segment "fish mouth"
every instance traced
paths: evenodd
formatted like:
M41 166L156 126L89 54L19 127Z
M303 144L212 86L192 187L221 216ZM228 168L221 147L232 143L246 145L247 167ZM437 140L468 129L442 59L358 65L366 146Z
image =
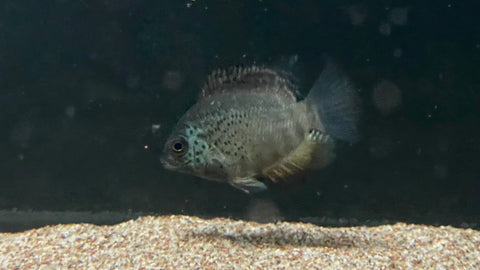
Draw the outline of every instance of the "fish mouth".
M161 158L160 156L160 163L162 164L164 168L170 170L174 170L176 167L172 164L171 163L168 159L162 156Z

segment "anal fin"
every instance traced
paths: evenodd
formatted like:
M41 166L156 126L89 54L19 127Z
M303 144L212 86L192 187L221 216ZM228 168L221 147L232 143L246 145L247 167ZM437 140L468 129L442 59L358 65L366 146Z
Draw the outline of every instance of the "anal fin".
M285 157L263 170L263 175L267 177L272 181L276 183L283 181L287 181L290 177L303 171L310 168L314 168L318 169L326 166L332 162L335 156L334 149L335 144L332 138L326 134L316 129L311 129L305 136L305 137L298 147L291 152Z

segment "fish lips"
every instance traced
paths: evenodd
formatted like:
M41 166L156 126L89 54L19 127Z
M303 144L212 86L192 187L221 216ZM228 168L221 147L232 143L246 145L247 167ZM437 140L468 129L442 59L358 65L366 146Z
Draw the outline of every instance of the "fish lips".
M168 156L164 156L164 155L160 157L160 162L163 166L164 168L169 170L173 170L177 169L177 166L174 165L172 160Z
M192 173L190 168L186 165L176 159L176 158L169 155L164 155L160 157L160 161L164 168L168 170L174 171L178 171L188 173Z

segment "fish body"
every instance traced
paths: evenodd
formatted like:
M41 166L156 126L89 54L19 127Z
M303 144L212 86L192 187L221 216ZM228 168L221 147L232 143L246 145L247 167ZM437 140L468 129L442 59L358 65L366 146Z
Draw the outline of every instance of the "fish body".
M273 69L256 67L241 68L235 67L228 70L216 70L208 77L197 103L191 107L179 121L168 139L163 152L162 162L167 169L188 173L210 180L228 183L248 193L266 189L266 185L259 179L266 178L274 182L284 181L306 169L325 166L333 160L333 135L349 140L355 139L358 108L354 90L345 78L340 75L331 63L324 72L317 81L306 99L300 100L297 94L297 86L292 82L290 73ZM325 97L323 93L332 94L322 88L327 87L341 87L332 97ZM332 125L337 134L329 134L328 124L323 118L340 122ZM334 112L337 116L328 116Z

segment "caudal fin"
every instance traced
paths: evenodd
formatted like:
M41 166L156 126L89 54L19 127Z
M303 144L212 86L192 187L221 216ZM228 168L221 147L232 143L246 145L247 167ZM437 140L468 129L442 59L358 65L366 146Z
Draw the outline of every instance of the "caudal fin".
M350 142L351 143L358 141L359 137L359 129L358 124L361 112L360 107L360 101L357 90L353 86L348 79L329 58L324 69L314 84L307 97L307 102L310 108L312 108L325 128L325 132L334 138Z

